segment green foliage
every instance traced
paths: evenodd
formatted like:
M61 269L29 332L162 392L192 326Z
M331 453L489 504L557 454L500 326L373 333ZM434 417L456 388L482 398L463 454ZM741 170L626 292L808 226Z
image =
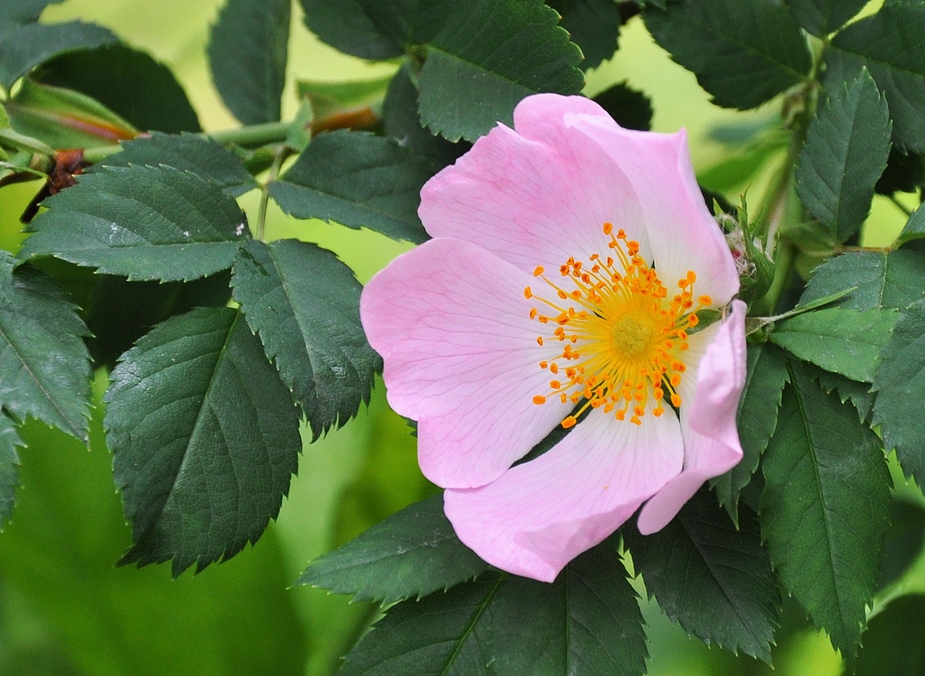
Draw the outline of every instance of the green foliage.
M76 308L59 288L43 274L27 266L14 270L17 261L6 252L0 252L0 407L22 420L29 415L80 439L86 439L90 374L88 354L82 339L88 332L76 313Z
M803 28L815 36L823 38L837 30L858 13L867 4L867 0L791 0L788 4L791 12Z
M33 75L39 82L78 91L96 100L140 130L156 130L167 133L198 132L200 128L196 113L181 86L168 67L145 52L136 50L122 44L109 44L92 50L83 50L62 55L42 65Z
M848 310L841 308L824 308L792 317L779 323L770 337L772 341L801 359L858 381L872 382L878 366L880 350L889 339L898 314L890 310Z
M903 310L921 297L925 286L925 256L915 251L899 250L895 251L860 251L845 253L830 259L816 268L800 300L801 305L806 305L841 290L857 288L834 302L834 306L855 310L886 309Z
M154 132L149 136L137 138L122 144L122 152L111 155L102 162L103 167L127 167L131 165L164 166L195 174L232 196L238 196L256 187L254 179L235 155L210 138L191 134L171 135Z
M873 383L878 396L874 405L873 421L881 426L882 435L887 449L895 448L900 463L907 476L914 476L919 483L925 482L925 428L921 425L920 407L915 396L909 396L925 387L925 300L919 300L904 311L896 324L893 335L881 353L882 364Z
M826 53L826 88L831 91L854 79L865 66L887 99L893 124L893 142L906 151L925 151L925 52L918 49L908 49L907 45L917 44L925 28L925 3L903 0L896 2L889 2L877 13L854 23L836 35Z
M367 14L362 0L300 0L305 14L305 25L323 41L345 53L367 59L385 59L401 56L403 52L402 45L394 43L388 36L384 35L371 17Z
M277 121L280 117L282 91L284 87L290 24L291 0L227 0L211 32L208 54L214 83L227 107L239 120L247 124Z
M668 51L674 60L695 74L702 87L712 95L714 103L720 106L741 109L753 108L803 80L811 66L811 58L798 26L783 5L773 0L684 0L678 3L667 3L666 11L648 8L644 13L646 24L658 44Z
M78 185L57 195L46 203L49 209L35 220L34 228L38 231L29 238L20 253L23 258L54 256L80 265L97 267L101 272L125 276L131 280L188 280L209 275L231 266L239 243L246 238L246 217L234 201L218 187L191 173L163 167L114 167L82 177Z
M301 443L298 432L298 416L289 394L239 312L226 308L198 309L160 324L126 353L111 375L105 422L110 446L115 455L113 467L116 484L122 492L126 518L133 523L133 544L120 562L145 564L171 560L174 577L195 563L198 571L220 559L228 559L250 542L255 542L278 511L296 467Z
M475 674L581 673L585 670L617 676L643 674L646 653L644 629L634 593L627 581L618 555L602 545L573 560L552 584L491 572L442 594L438 592L419 601L409 600L392 607L348 656L340 673L346 676L357 674L387 674L391 675L456 673Z
M424 126L452 141L462 138L472 141L486 133L499 122L512 126L512 113L516 103L529 94L546 91L576 95L584 85L582 73L577 67L581 54L558 23L558 15L538 0L469 0L456 5L446 22L430 43L425 62L420 74L420 115ZM445 87L446 82L466 82L465 88Z
M340 131L318 136L281 179L270 184L270 193L286 213L299 218L319 218L336 222L352 228L366 227L392 238L420 243L428 238L417 215L420 189L431 174L426 163L393 140L359 132Z
M9 523L15 501L15 495L16 489L19 485L19 480L17 467L20 462L16 452L16 447L24 445L16 431L15 423L7 416L0 412L0 529Z
M785 390L775 431L762 458L765 487L761 500L762 533L768 545L772 562L787 592L793 595L817 625L828 633L834 646L848 659L854 657L865 618L865 606L871 602L888 515L890 480L877 435L861 424L851 406L819 388L798 365L790 365L790 383Z
M619 8L614 0L550 0L546 3L562 16L561 25L569 34L571 40L581 48L584 58L581 67L585 69L596 68L605 60L611 58L616 50L621 21Z
M18 25L37 22L43 11L48 5L55 4L62 2L64 0L18 0L15 2L7 2L0 5L0 33L5 28L11 25Z
M913 594L895 599L882 611L872 619L867 630L863 636L864 643L858 654L858 658L853 673L857 676L915 676L925 671L925 595Z
M624 82L615 85L601 92L594 97L594 101L607 111L619 125L627 129L633 129L647 131L651 128L651 121L653 113L651 100L644 94L631 88Z
M442 494L438 494L396 513L343 546L313 562L299 579L299 583L325 588L335 593L353 594L356 601L375 600L387 604L400 600L423 597L438 591L442 591L476 577L485 571L488 565L460 542L444 514Z
M897 243L901 245L907 242L923 238L925 238L925 209L920 205L910 216L902 231L897 239Z
M797 192L804 205L812 215L829 228L832 236L842 243L856 233L869 213L875 185L886 166L890 148L891 127L886 103L867 71L863 69L858 77L847 85L833 92L810 125L795 176Z
M751 481L776 425L778 412L784 387L789 377L783 352L770 343L748 345L746 382L738 407L737 420L743 455L742 460L728 472L712 481L721 505L725 506L734 522L738 525L738 504L741 492Z
M376 372L381 370L381 359L368 345L360 323L359 308L360 286L352 272L331 253L314 245L293 240L283 240L267 244L253 240L242 246L233 268L234 299L239 303L251 329L260 336L268 357L273 360L283 381L301 407L316 438L334 426L341 426L356 414L361 403L368 403Z
M117 38L109 30L97 25L76 21L67 23L49 24L27 23L15 28L0 33L0 85L9 90L15 82L35 67L63 53L84 49L89 49L116 42Z
M678 622L688 633L736 653L740 651L770 663L773 637L781 602L767 550L761 546L761 536L757 516L750 510L744 509L737 528L709 493L701 490L662 531L648 536L639 535L633 528L625 529L624 536L632 554L636 571L642 575L649 593L673 622Z

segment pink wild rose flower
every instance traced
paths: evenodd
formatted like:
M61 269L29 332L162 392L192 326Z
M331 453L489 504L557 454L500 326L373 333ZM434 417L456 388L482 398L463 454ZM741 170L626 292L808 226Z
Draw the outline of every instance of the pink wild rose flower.
M514 111L514 130L500 124L423 187L419 215L432 240L399 257L370 281L361 297L361 319L371 344L383 357L388 400L395 411L418 421L418 460L425 476L444 489L444 509L460 540L493 566L529 578L551 582L570 560L609 536L641 507L637 528L646 535L663 528L706 480L730 470L742 457L735 416L745 377L744 303L733 299L740 286L733 258L699 191L689 159L684 131L671 135L623 130L595 103L585 98L543 94L525 98ZM572 429L551 450L531 461L514 465L558 425ZM725 318L704 328L694 313L704 308L725 310Z

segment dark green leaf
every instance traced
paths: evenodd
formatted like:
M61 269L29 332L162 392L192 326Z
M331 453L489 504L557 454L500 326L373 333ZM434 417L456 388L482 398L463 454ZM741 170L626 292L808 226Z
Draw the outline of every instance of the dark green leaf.
M26 266L14 271L17 261L5 251L0 251L0 406L20 419L31 416L80 439L86 439L89 392L90 367L88 354L82 338L87 335L87 329L76 313L76 308L61 290L43 274Z
M750 509L744 509L738 530L708 491L699 491L662 531L643 537L634 528L625 529L624 536L632 554L635 570L643 576L648 593L656 598L661 609L684 629L709 644L714 643L735 653L742 652L770 663L774 629L777 624L781 601L768 553L761 545L761 535L757 517Z
M886 169L875 186L875 191L879 194L889 195L897 191L904 192L914 192L925 184L925 158L922 154L905 152L895 147L891 149Z
M925 672L925 595L913 594L892 600L888 606L872 619L863 637L863 646L860 650L853 670L846 672L859 676L919 676Z
M511 126L514 106L525 96L540 92L576 94L583 88L583 74L577 67L582 54L559 25L557 13L537 0L469 0L458 5L429 45L425 62L420 74L420 117L425 126L453 141L463 138L472 141L486 133L500 121Z
M897 457L907 476L913 475L919 483L925 482L925 427L921 423L921 406L916 395L925 389L925 300L919 300L906 309L896 324L892 337L884 347L881 356L882 362L874 382L874 389L877 393L874 409L873 421L880 426L886 449L896 448Z
M7 89L33 68L62 53L84 49L90 49L115 42L119 39L105 27L73 20L73 22L50 24L29 23L10 30L0 35L0 83Z
M899 314L892 310L848 310L840 308L826 308L804 313L778 323L769 339L801 359L858 381L872 382L878 366L880 350L889 339Z
M925 238L925 208L921 204L910 216L896 242L901 245L909 241Z
M904 309L921 297L925 288L925 255L912 251L901 250L887 252L863 251L846 253L830 259L816 268L799 303L804 305L845 289L857 287L854 291L837 300L833 305L846 309L860 310L877 309Z
M324 42L345 53L365 59L387 59L401 56L404 52L402 45L395 42L387 36L367 13L362 0L300 0L305 14L304 20L307 27Z
M616 50L621 21L619 8L614 0L548 0L547 4L557 11L562 16L561 25L570 35L570 39L580 46L585 58L581 65L583 69L595 68L612 56Z
M748 345L746 383L738 406L737 421L743 454L742 460L728 472L714 480L713 484L720 502L729 512L734 522L738 521L738 501L742 489L749 484L776 425L778 411L784 386L789 378L783 352L771 344Z
M123 152L114 154L104 160L103 167L138 165L158 166L164 165L186 172L191 172L233 196L238 196L256 187L256 183L241 161L232 153L210 138L192 134L170 135L154 132L148 137L139 138L122 144Z
M593 100L604 108L619 125L625 128L646 131L650 129L653 112L650 99L644 94L629 87L625 82L621 82L596 95Z
M886 535L883 557L879 571L877 589L881 590L900 579L917 560L922 553L925 542L925 509L920 505L901 499L894 499L890 505L890 527Z
M78 91L95 99L128 121L138 129L149 131L156 130L168 133L197 132L200 128L197 116L183 89L169 68L146 53L120 44L113 44L94 49L66 54L49 61L36 71L35 76L41 82Z
M601 546L573 560L552 584L490 572L473 581L417 601L409 600L392 607L348 656L340 673L346 676L361 674L394 676L434 674L573 674L594 673L618 676L643 674L646 651L642 620L632 587L628 584L618 554Z
M834 92L843 83L854 79L865 65L878 86L885 94L893 124L893 142L904 150L925 151L925 54L922 44L922 36L925 32L925 4L918 2L897 2L886 4L878 13L860 20L841 31L833 40L831 46L826 52L826 88Z
M126 518L132 522L134 543L120 562L144 564L171 560L175 577L195 563L198 571L220 559L227 559L261 536L270 518L275 518L296 468L300 444L297 409L240 313L228 308L203 308L173 318L157 326L131 349L112 373L105 420L109 445L115 455L113 465L115 482L122 494Z
M856 79L833 92L810 125L795 173L796 190L802 202L813 216L828 227L838 241L844 242L858 231L869 213L875 185L886 166L890 148L891 125L886 103L867 71L863 69Z
M139 133L130 123L94 99L76 91L38 83L26 78L12 100L6 102L6 110L16 131L24 135L40 139L55 149L86 148L115 145L118 141L134 138Z
M63 2L63 0L11 0L6 2L0 3L0 33L4 25L15 24L23 24L37 22L45 8L49 5Z
M53 255L78 265L97 267L101 272L125 276L131 280L187 280L209 275L231 266L239 243L247 237L246 218L232 197L196 175L166 167L115 167L83 176L75 186L56 195L44 204L50 208L34 221L33 226L38 231L27 240L20 253L21 258Z
M260 336L268 357L274 361L282 379L304 412L316 438L334 426L341 426L356 414L361 403L368 403L376 372L381 370L381 359L368 344L360 323L359 308L360 286L351 270L332 253L315 245L294 240L282 240L268 244L252 240L242 247L233 267L233 293L253 331Z
M763 458L763 470L766 482L761 502L762 532L786 591L796 597L818 627L828 632L834 646L849 660L854 656L865 617L865 606L871 602L888 516L890 478L877 436L859 421L852 407L822 390L798 366L791 368L791 384L785 390L776 429Z
M340 548L312 562L299 580L299 584L311 585L342 594L353 594L356 600L375 600L386 604L405 599L418 598L453 587L484 572L488 565L460 542L443 511L443 495L438 494L394 514Z
M789 0L789 8L802 27L815 36L823 38L837 30L858 13L867 4L867 0Z
M857 411L860 423L868 421L876 396L871 390L871 383L853 380L841 375L815 367L811 364L804 363L804 367L813 379L817 380L822 388L827 392L836 392L842 402L850 401Z
M419 99L417 86L413 82L409 74L410 66L406 63L391 80L382 107L383 126L385 132L426 160L435 171L453 163L460 155L472 146L467 142L451 143L442 137L434 135L422 126L419 116Z
M784 6L774 0L684 0L678 3L667 3L667 11L647 9L644 13L646 24L657 42L670 53L674 60L695 74L701 86L712 95L714 103L720 106L741 109L754 108L804 79L811 66L811 57L800 29Z
M366 227L392 238L420 243L428 238L417 215L420 189L431 174L426 163L392 139L384 138L361 132L338 131L319 135L280 180L271 184L270 193L286 213L299 218L321 218L354 228Z
M15 495L16 489L19 485L19 480L17 468L19 461L15 447L24 445L17 433L15 423L7 416L0 411L0 528L4 527L9 523L11 514L15 503Z
M244 124L253 124L280 120L281 95L284 87L290 23L291 0L228 0L211 30L208 55L214 83L228 109Z

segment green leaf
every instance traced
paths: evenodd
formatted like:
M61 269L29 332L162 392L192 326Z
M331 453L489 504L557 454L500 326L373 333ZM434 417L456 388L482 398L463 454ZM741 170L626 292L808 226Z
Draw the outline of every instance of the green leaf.
M832 93L810 125L795 173L797 194L811 214L829 228L838 241L844 242L858 231L869 213L876 183L886 166L890 148L891 125L886 103L867 71L863 69L856 79Z
M895 147L891 149L886 169L875 186L875 191L879 194L891 195L895 192L914 192L925 184L925 156L918 153L908 153Z
M822 368L859 381L872 382L878 366L880 350L889 339L899 314L891 310L849 310L838 308L827 308L801 314L778 323L770 336L771 341L803 360L811 362Z
M13 99L4 104L14 129L24 135L40 139L56 149L83 148L116 145L118 141L134 138L139 133L131 124L95 100L79 92L34 82L27 78Z
M617 123L624 128L645 131L650 130L653 112L651 101L645 94L629 87L625 81L612 86L596 95L593 100L606 110Z
M354 114L367 110L373 120L379 116L377 112L381 105L393 76L382 78L341 82L332 82L300 80L295 85L300 98L309 100L313 114L313 124L318 124L324 129L340 116Z
M558 14L538 0L469 0L457 4L452 14L428 46L426 59L420 74L420 114L423 125L453 141L463 138L472 141L485 134L500 121L511 126L513 109L519 101L528 95L541 92L577 94L584 85L583 74L577 67L582 54L558 23Z
M434 135L422 126L419 116L419 92L410 75L410 66L406 62L391 80L382 107L382 117L384 132L428 162L430 166L435 172L452 163L471 146L468 142L451 143L442 137Z
M17 433L15 423L6 415L0 412L0 529L9 524L16 497L16 489L19 485L19 478L17 468L19 461L15 448L24 444Z
M925 238L925 208L921 204L910 216L902 231L897 239L897 245L901 245L910 241Z
M775 427L783 390L789 377L783 352L770 343L747 346L747 373L745 386L738 406L737 423L743 454L742 460L727 473L716 478L712 483L720 502L728 511L734 522L738 524L738 503L741 492L750 482L770 439Z
M242 247L234 265L232 281L234 299L239 303L251 329L260 336L268 357L274 361L283 381L305 413L315 439L334 426L341 426L358 413L360 403L368 403L376 372L381 371L381 359L368 344L360 323L359 302L361 287L351 270L332 253L315 245L294 240L282 240L268 244L252 240Z
M826 53L826 68L825 83L827 90L834 91L843 83L854 79L862 68L866 67L886 98L893 123L893 142L903 150L925 151L925 50L915 48L925 30L925 4L918 2L887 3L878 13L853 23L836 35Z
M874 405L873 422L880 425L886 449L895 448L898 460L907 476L914 476L920 484L925 482L925 427L921 423L921 406L915 393L920 393L925 385L925 300L919 300L904 311L897 322L892 336L883 349L881 355L882 362L874 382L874 390L878 393Z
M367 13L364 2L360 0L301 0L305 24L318 38L342 52L366 59L381 60L401 56L404 52L402 45L397 43L387 36Z
M900 579L907 573L916 574L914 570L910 570L916 563L923 550L925 542L925 510L922 505L901 498L890 501L890 527L886 534L884 552L878 576L877 588L879 592Z
M818 37L823 38L837 30L858 13L867 4L867 0L791 0L788 4L791 12L797 20L808 32Z
M904 309L921 297L925 288L925 255L914 251L899 250L886 252L867 251L849 252L830 259L816 268L800 300L800 304L804 305L842 290L857 287L854 291L840 298L835 304L844 309L860 310L877 309Z
M5 251L0 251L0 406L21 420L29 415L82 440L86 440L89 396L90 367L88 354L82 338L87 335L87 329L76 313L76 308L63 292L43 274L27 266L13 270L18 261Z
M116 484L122 494L126 518L132 522L134 543L119 562L143 565L171 560L174 577L195 563L198 571L220 559L228 559L261 536L270 518L275 518L296 468L300 444L297 408L238 311L227 308L202 308L165 321L143 337L112 372L105 419Z
M361 132L337 131L318 136L281 179L270 184L270 194L287 214L300 218L321 218L353 228L365 227L390 237L420 243L428 238L417 215L420 190L431 174L425 162L393 140Z
M712 95L713 104L729 108L745 109L754 108L803 80L811 68L811 57L800 29L784 6L774 0L684 0L678 3L667 3L667 12L649 8L643 13L646 24L658 44L671 54L672 59L695 74L701 86Z
M550 0L546 3L562 16L561 25L570 34L570 39L580 47L585 58L581 65L583 69L595 68L612 56L616 50L621 21L619 8L614 0Z
M319 587L341 594L353 594L356 601L373 600L387 604L410 598L420 598L437 591L442 591L476 577L485 571L488 565L459 541L450 523L444 515L442 494L438 494L394 514L338 549L312 562L297 583Z
M882 611L872 618L863 638L863 646L859 651L852 673L858 676L917 676L925 672L925 595L913 594L895 599Z
M643 537L634 528L625 529L624 536L632 554L636 572L642 575L649 594L657 599L660 608L689 634L694 634L709 645L714 643L737 654L742 652L770 663L774 629L778 622L781 600L767 550L761 546L761 534L757 517L750 509L743 510L740 526L736 528L708 491L699 491L662 531Z
M643 674L646 654L644 630L634 591L626 580L618 554L600 546L573 560L552 584L490 572L473 581L417 601L409 600L392 607L347 657L340 674L350 676L359 674L399 676L410 674L569 674L592 669L597 673L619 676Z
M197 116L183 89L169 68L146 53L121 44L112 44L95 49L69 53L58 57L46 63L33 74L42 83L78 91L94 99L132 124L135 128L148 131L156 130L167 133L194 132L201 131Z
M816 624L828 633L834 646L849 660L855 655L865 617L865 606L871 602L888 515L890 478L877 435L860 423L852 407L820 389L799 367L792 367L790 381L783 398L777 427L763 458L765 486L761 502L762 532L786 591L794 595Z
M280 120L281 100L285 79L290 22L291 0L228 0L211 30L208 52L210 66L214 83L228 109L244 124L256 124Z
M37 22L45 8L49 5L63 2L63 0L16 0L0 4L0 26L12 24L24 24Z
M90 49L119 41L117 37L109 30L99 25L75 21L66 23L48 24L28 23L0 34L0 83L8 90L21 77L25 75L33 68L62 53L84 49Z
M241 161L231 152L211 138L192 134L172 135L155 132L148 136L122 143L122 152L111 155L102 162L103 167L126 167L130 165L167 166L197 175L232 196L238 196L256 187L256 183Z
M821 387L828 393L836 391L842 404L849 400L857 411L860 422L867 422L871 413L876 396L872 391L871 383L853 380L841 375L818 368L808 363L804 363L803 366L814 380L818 381Z
M53 255L81 266L97 267L101 272L125 276L131 280L187 280L206 276L231 267L239 244L247 237L246 217L231 196L194 174L165 167L116 167L82 176L77 185L56 195L44 203L49 209L37 217L32 226L38 231L26 241L19 255L24 258Z

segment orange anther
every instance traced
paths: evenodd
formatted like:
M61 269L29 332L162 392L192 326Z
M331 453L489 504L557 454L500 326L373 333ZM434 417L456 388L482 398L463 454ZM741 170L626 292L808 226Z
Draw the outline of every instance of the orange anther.
M534 276L538 277L543 274L545 270L543 266L537 266L534 271Z
M530 287L529 286L524 289L524 295L526 299L530 299L532 296L532 292Z
M535 395L533 398L533 403L537 405L541 405L545 403L547 399L543 396L539 395Z
M604 234L609 235L612 233L613 225L609 222L605 222L603 225L603 230Z
M566 429L573 427L577 423L577 419L572 416L567 416L561 423L562 427Z

